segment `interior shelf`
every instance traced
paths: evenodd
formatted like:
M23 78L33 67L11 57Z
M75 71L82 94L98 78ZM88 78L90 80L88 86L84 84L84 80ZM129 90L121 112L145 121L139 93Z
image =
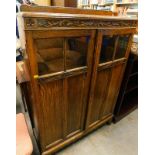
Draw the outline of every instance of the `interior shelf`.
M123 100L122 105L120 111L120 115L124 115L126 112L127 114L131 112L130 111L135 109L136 107L137 109L138 103L138 88L133 91L131 92L133 93L127 94L126 94Z
M109 6L115 4L112 2L110 3L99 4L98 6Z
M138 5L138 3L136 2L129 2L125 3L116 3L116 5Z
M132 76L128 78L130 79L129 80L127 84L127 89L126 87L125 93L128 93L137 88L138 88L138 76Z
M134 62L131 74L138 72L138 61L134 61L133 64Z
M135 73L131 73L130 76L130 77L134 76L138 76L138 72L133 72Z
M138 107L138 103L137 105L138 101L138 96L134 96L136 97L133 97L127 100L125 100L120 111L118 119L120 119L124 117L134 110Z

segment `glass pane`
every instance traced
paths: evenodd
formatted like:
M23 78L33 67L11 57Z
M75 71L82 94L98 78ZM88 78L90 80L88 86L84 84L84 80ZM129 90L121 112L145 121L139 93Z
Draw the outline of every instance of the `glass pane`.
M35 40L37 51L37 57L38 69L39 75L47 74L52 73L59 72L64 70L64 64L63 47L63 38L52 38L48 39L39 39Z
M114 49L116 38L116 36L103 36L102 43L101 51L100 56L100 63L109 62L107 61L112 61L113 53L114 53Z
M126 35L122 36L119 36L119 39L116 51L115 58L116 59L124 57L127 49L129 38L129 36L128 35L124 36Z
M66 41L66 69L71 69L79 67L86 66L87 64L86 65L87 57L88 45L90 38L88 37L76 37L74 38L67 38Z

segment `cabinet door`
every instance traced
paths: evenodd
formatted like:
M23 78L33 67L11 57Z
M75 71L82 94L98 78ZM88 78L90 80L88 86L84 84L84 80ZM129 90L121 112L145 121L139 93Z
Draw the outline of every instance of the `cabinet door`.
M97 39L96 43L97 41L95 52L94 62L91 86L90 93L88 111L87 118L86 127L91 127L95 125L106 118L110 116L112 116L113 110L118 93L122 76L123 74L125 64L127 55L128 53L129 40L132 36L129 34L121 34L119 30L117 31L119 32L115 31L110 30L110 31L99 30L98 32Z
M37 85L37 93L36 97L39 98L38 103L40 106L42 112L40 116L43 120L43 137L41 142L43 142L44 150L48 148L59 143L65 139L70 137L82 131L84 127L84 118L88 96L88 92L89 88L92 62L94 43L93 43L95 32L91 30L66 30L62 31L49 31L41 32L43 31L33 32L33 42L35 57L33 57L35 62L36 69L33 75L36 79ZM35 66L31 66L32 69Z

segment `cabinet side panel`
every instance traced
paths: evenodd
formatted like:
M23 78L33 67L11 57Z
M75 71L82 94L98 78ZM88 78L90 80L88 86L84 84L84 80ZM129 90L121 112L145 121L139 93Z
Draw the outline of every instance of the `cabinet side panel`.
M51 144L62 139L63 137L63 116L64 112L63 107L63 80L60 80L56 81L45 83L40 84L39 87L40 98L43 109L43 114L42 114L44 118L45 136L45 140L46 146Z

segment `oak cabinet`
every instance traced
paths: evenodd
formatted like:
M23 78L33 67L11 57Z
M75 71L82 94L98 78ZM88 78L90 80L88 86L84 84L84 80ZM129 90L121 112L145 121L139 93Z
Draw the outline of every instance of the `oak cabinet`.
M53 14L46 12L33 12L31 8L22 13L19 19L22 17L25 32L26 48L27 55L25 59L27 61L30 75L30 80L27 84L29 89L27 93L30 101L29 106L29 112L30 114L35 136L39 145L41 154L50 154L60 149L95 129L113 118L113 111L119 90L120 85L124 72L129 53L132 36L135 31L137 23L136 19L109 17L91 15L63 14Z

